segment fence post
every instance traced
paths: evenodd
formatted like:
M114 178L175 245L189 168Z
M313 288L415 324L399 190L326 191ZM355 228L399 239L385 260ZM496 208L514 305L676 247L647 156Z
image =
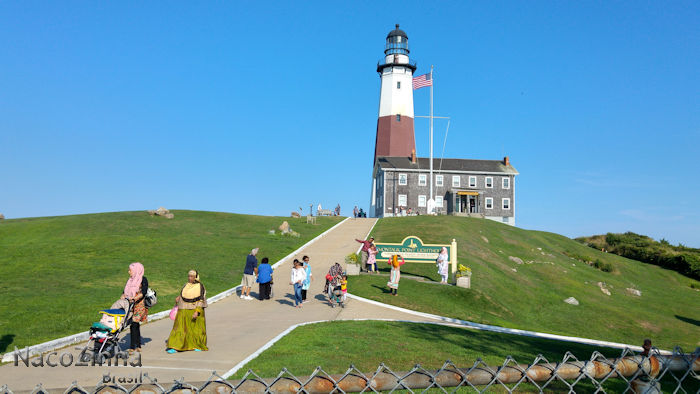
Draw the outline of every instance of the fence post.
M451 243L450 255L451 263L451 271L453 275L453 279L457 269L457 244L455 239L453 239Z

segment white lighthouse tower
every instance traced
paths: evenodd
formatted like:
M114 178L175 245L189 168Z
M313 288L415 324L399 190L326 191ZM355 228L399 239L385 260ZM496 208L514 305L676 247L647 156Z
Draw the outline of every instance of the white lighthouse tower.
M415 150L414 121L413 93L412 82L413 74L416 69L415 63L411 63L409 57L408 36L396 23L396 28L388 33L386 40L384 62L377 65L377 71L380 75L381 85L374 160L379 156L399 156L410 157Z

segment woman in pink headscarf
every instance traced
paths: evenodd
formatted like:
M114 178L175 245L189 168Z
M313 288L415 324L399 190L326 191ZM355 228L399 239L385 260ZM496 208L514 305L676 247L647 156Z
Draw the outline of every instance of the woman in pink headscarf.
M131 338L129 353L133 353L134 351L141 352L141 347L140 324L147 322L148 310L145 305L145 295L148 289L148 281L144 274L144 266L139 262L130 263L128 272L130 277L126 283L121 298L134 303L132 319L130 326Z

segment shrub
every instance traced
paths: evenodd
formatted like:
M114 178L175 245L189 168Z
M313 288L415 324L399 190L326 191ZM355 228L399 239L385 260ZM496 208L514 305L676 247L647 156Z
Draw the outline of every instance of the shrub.
M359 262L359 258L357 254L353 253L349 254L345 257L345 263L348 264L358 264Z
M611 263L602 261L600 259L596 259L593 263L593 266L598 269L604 272L613 272L614 270L613 266Z

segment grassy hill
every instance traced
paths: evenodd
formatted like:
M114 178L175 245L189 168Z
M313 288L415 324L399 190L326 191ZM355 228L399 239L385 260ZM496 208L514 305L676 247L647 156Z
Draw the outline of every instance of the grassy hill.
M400 242L405 236L416 235L427 243L449 243L454 237L457 241L459 262L472 268L472 289L466 289L402 279L398 297L391 296L386 289L387 276L370 276L350 277L349 292L368 298L420 311L501 326L641 345L644 338L650 337L656 346L668 348L678 345L689 351L700 345L700 292L690 286L698 287L699 283L673 271L627 259L610 253L602 253L563 236L546 232L525 230L482 219L423 216L381 219L372 232L378 242ZM438 280L434 264L406 264L401 272ZM605 272L583 261L599 261L599 267L611 266L612 272ZM569 297L575 297L581 305L575 306L562 302ZM628 294L627 288L641 290L641 297ZM599 281L612 293L608 296L600 290ZM522 259L523 265L513 261L510 257ZM382 260L379 267L388 266Z
M337 218L320 217L317 225L307 225L304 219L295 219L194 211L173 211L175 218L171 220L151 216L142 211L8 220L0 222L0 301L0 353L19 347L35 344L88 329L91 323L99 318L98 311L108 307L119 297L128 278L128 265L136 260L143 263L150 286L158 292L159 302L151 312L156 312L170 308L176 294L187 279L187 270L197 268L210 296L239 284L246 256L254 246L260 248L259 257L267 256L273 262L283 257L341 220ZM300 237L269 235L268 231L276 228L286 219Z

